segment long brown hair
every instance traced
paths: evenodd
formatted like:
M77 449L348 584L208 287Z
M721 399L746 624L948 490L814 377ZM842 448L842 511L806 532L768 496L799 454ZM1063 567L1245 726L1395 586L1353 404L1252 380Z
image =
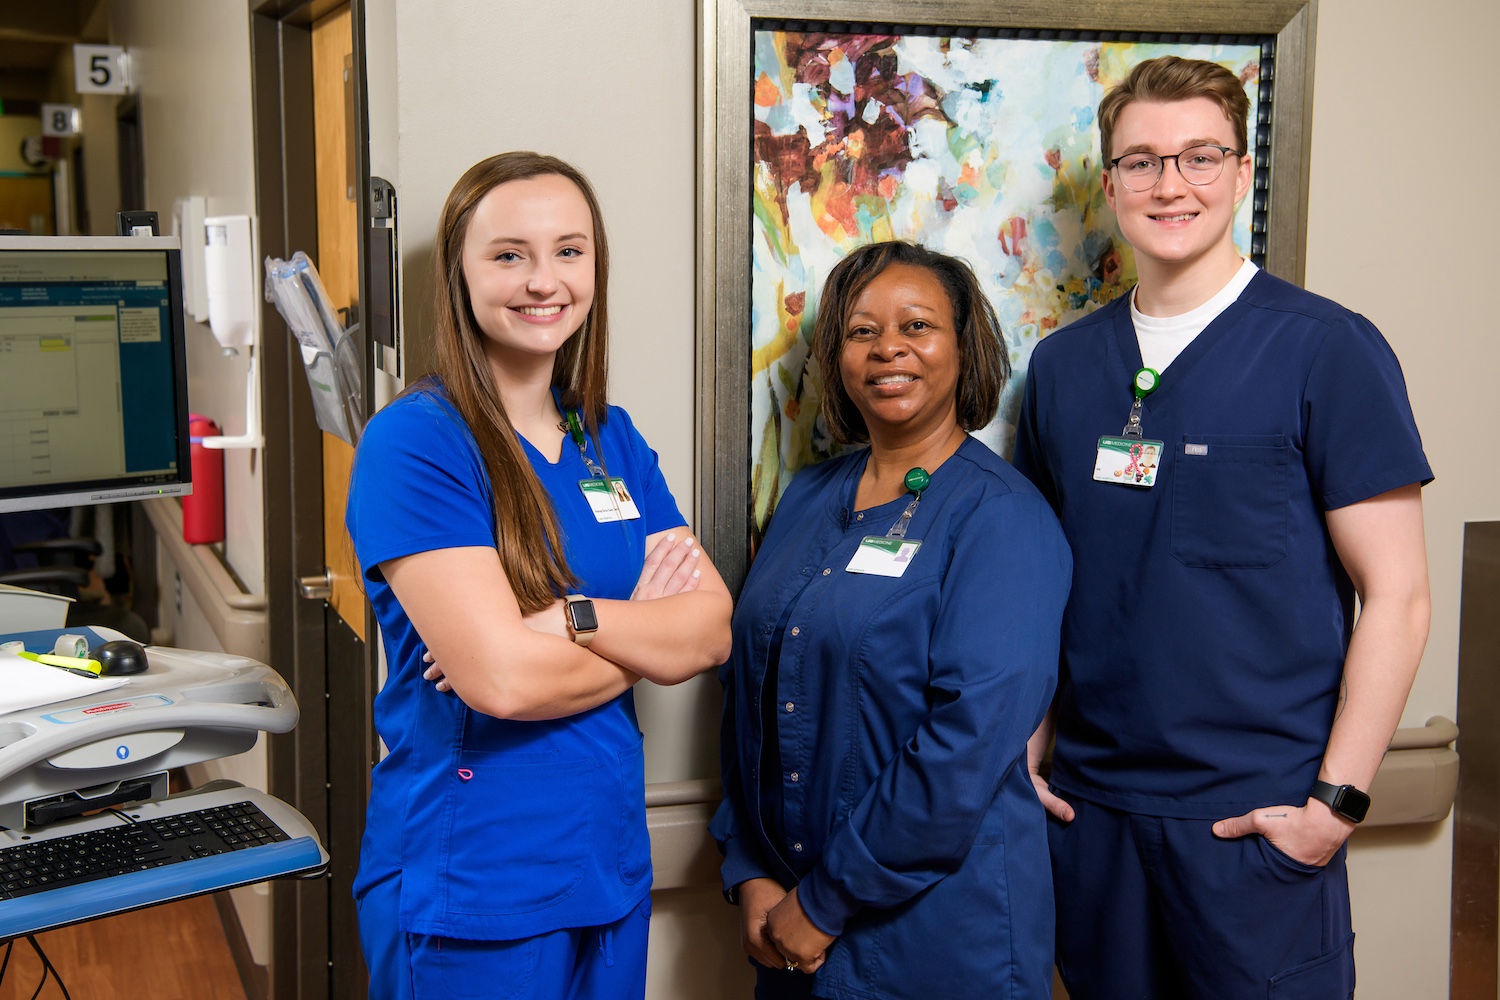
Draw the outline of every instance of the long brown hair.
M564 408L580 410L587 431L599 453L597 427L606 415L608 250L601 212L593 189L580 171L560 159L526 150L497 154L470 167L451 190L441 213L435 249L435 348L437 369L447 396L466 422L477 443L489 477L493 496L497 551L523 615L544 609L577 582L565 560L561 533L553 504L526 456L498 394L484 348L484 338L473 313L463 269L463 248L474 211L486 194L503 183L554 174L572 181L586 201L593 221L595 288L591 308L581 328L557 351L551 383L559 389Z
M953 314L959 354L959 381L956 388L957 422L966 431L978 430L994 419L1002 390L1012 371L999 320L971 268L964 261L907 241L887 241L861 246L835 264L824 284L814 323L810 359L817 367L824 385L820 411L830 435L839 444L854 444L869 441L868 427L843 383L839 358L849 334L849 319L860 296L881 273L893 264L922 268L936 277L946 291Z

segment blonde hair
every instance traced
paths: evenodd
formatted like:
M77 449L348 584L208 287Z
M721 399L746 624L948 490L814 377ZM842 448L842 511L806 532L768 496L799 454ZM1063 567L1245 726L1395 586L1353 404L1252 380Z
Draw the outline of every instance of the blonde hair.
M1248 152L1248 129L1249 99L1239 78L1217 63L1174 56L1165 56L1143 62L1134 67L1124 81L1111 88L1101 101L1097 115L1101 138L1101 154L1106 165L1112 158L1113 131L1124 108L1135 102L1167 103L1205 96L1218 105L1230 122L1238 154Z

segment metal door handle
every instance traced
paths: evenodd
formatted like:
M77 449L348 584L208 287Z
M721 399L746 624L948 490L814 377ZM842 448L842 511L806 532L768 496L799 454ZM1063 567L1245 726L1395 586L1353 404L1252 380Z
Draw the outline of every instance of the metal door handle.
M328 600L332 594L330 573L326 569L323 573L316 575L303 576L298 579L299 590L301 597L314 600Z

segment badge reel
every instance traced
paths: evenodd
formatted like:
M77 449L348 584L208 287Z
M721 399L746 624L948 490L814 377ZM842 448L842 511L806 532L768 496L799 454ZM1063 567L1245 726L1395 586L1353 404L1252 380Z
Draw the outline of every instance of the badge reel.
M908 470L903 483L914 496L885 536L868 536L862 539L858 548L846 567L846 572L900 578L905 572L922 544L919 539L906 539L905 533L920 501L922 492L930 485L930 476L925 469L919 467Z
M579 452L592 477L579 481L579 487L599 524L640 518L640 512L622 478L608 476L587 454L585 448L585 437L578 411L569 409L566 414L564 426Z
M1093 479L1101 482L1145 488L1154 487L1164 453L1162 440L1144 439L1141 418L1143 400L1159 387L1161 374L1150 368L1143 367L1136 372L1133 382L1134 401L1120 437L1103 436L1099 438Z

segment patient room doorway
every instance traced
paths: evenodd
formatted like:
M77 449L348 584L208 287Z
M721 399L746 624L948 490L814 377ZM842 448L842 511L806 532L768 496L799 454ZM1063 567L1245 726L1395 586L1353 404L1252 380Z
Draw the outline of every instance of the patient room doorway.
M279 884L273 897L273 962L267 994L277 1000L364 997L367 985L351 892L375 747L370 703L374 692L373 626L343 526L344 501L354 449L349 443L318 428L299 350L279 314L269 304L263 314L267 345L265 371L267 597L272 663L292 682L302 709L301 725L272 748L271 787L319 825L332 859L328 878L314 884ZM256 125L257 189L263 254L289 259L299 249L311 256L346 328L359 323L369 287L362 234L370 227L364 75L362 0L252 0L252 96ZM364 412L369 414L373 368L363 331L351 334L363 368Z

